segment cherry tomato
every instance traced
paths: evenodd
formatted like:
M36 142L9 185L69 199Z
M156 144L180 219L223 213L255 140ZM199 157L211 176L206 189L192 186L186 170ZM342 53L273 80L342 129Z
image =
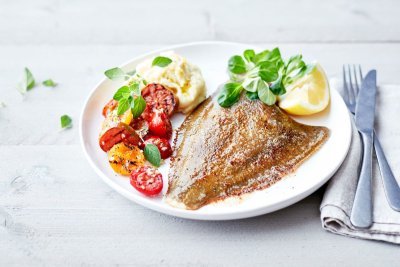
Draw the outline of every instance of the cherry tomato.
M164 112L168 117L172 116L178 106L178 99L174 96L173 92L167 89L163 86L159 84L153 83L148 85L142 89L142 95L146 101L146 108L142 115L147 121L151 114L156 110Z
M152 144L156 146L160 152L162 160L163 159L169 158L172 153L173 152L171 146L166 138L162 138L157 136L148 136L150 137L146 137L144 144Z
M104 117L107 117L108 115L109 114L117 107L118 103L119 102L113 99L111 99L104 107L102 113Z
M133 170L130 176L130 182L132 186L140 192L148 196L153 196L158 194L162 191L163 185L162 174L157 170L149 166L143 166L139 168L134 170Z
M167 115L163 112L157 111L156 109L156 111L152 113L149 123L149 132L153 134L160 137L164 137L168 139L171 137L172 133L172 125Z
M111 128L104 133L100 138L99 140L99 144L102 150L106 152L110 150L115 144L122 142L126 144L127 145L140 146L142 142L140 137L139 136L132 127L123 123L119 123L116 127Z
M130 125L136 132L142 138L143 138L148 134L149 130L149 124L144 118L140 116L139 118L133 119L133 120Z

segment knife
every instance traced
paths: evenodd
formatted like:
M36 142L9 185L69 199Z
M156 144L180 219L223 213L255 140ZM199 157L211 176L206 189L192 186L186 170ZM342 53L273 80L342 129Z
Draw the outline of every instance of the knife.
M351 223L358 228L369 228L372 224L372 156L373 148L374 126L375 105L376 99L376 70L370 70L362 82L360 91L358 95L355 113L355 124L362 138L363 148L363 155L361 169L358 183L350 218Z

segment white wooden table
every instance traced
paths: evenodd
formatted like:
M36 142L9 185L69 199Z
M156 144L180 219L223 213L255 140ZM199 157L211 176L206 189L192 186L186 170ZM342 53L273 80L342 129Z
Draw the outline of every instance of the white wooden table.
M195 1L165 0L131 1L58 1L54 0L22 1L0 0L0 100L8 106L0 109L0 266L21 265L103 265L230 266L336 266L394 266L399 264L399 247L383 243L359 240L337 236L323 231L319 217L319 205L323 190L286 209L261 217L237 221L215 222L192 221L170 217L148 210L125 199L103 183L89 166L81 150L78 137L78 117L85 99L90 91L103 75L103 71L144 52L170 44L203 40L224 40L259 44L266 47L277 45L287 54L299 51L320 61L331 77L340 76L342 63L360 63L365 69L373 67L379 69L379 83L399 83L400 63L400 19L398 15L400 5L396 0L380 1L321 1L315 0L293 1L219 1L207 0ZM37 80L53 79L60 84L55 89L38 86L23 97L15 89L25 66L29 67ZM64 113L72 116L75 125L71 130L60 131L59 118ZM396 158L391 158L391 164L400 164L400 147Z

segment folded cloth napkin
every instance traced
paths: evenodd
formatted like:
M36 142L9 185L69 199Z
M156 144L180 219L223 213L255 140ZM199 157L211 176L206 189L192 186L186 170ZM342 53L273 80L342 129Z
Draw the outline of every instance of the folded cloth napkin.
M352 142L347 156L342 165L330 181L326 190L320 207L322 224L324 229L336 234L357 238L377 240L400 244L400 213L391 209L387 202L377 162L375 156L373 159L373 181L372 185L373 203L373 225L368 229L357 229L353 227L350 221L350 216L357 186L362 154L362 142L354 124L354 120L352 120ZM379 86L376 111L376 130L392 170L400 185L400 126L398 123L398 118L400 110L398 103L400 99L400 86ZM339 83L335 80L332 85Z

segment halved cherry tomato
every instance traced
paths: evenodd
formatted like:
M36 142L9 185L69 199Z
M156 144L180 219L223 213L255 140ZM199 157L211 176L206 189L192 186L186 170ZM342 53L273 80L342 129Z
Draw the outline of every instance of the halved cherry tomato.
M148 196L153 196L160 193L162 191L163 185L162 174L157 170L149 166L143 166L139 168L134 170L133 170L130 176L130 182L132 186L140 192Z
M172 126L171 122L166 114L163 112L156 110L156 111L152 113L149 123L149 132L160 137L164 137L168 139L171 137L172 133Z
M144 118L140 116L132 121L130 125L136 132L142 138L143 138L148 134L149 130L149 124Z
M146 101L146 108L142 115L147 121L151 114L156 110L164 112L168 117L172 116L178 106L178 99L174 96L173 92L167 89L163 86L159 84L153 83L148 85L142 89L142 95Z
M110 150L115 144L122 142L128 145L139 146L141 145L142 141L138 134L135 131L132 127L123 123L119 123L116 127L111 128L104 133L100 138L99 140L99 144L102 150L106 152Z
M108 115L109 114L117 107L118 103L119 102L113 99L111 99L104 107L102 113L104 117L107 117Z
M161 155L161 158L164 159L169 158L172 153L173 152L171 146L166 138L164 138L156 136L148 136L150 137L146 137L144 144L152 144L156 146L157 146L158 149Z

